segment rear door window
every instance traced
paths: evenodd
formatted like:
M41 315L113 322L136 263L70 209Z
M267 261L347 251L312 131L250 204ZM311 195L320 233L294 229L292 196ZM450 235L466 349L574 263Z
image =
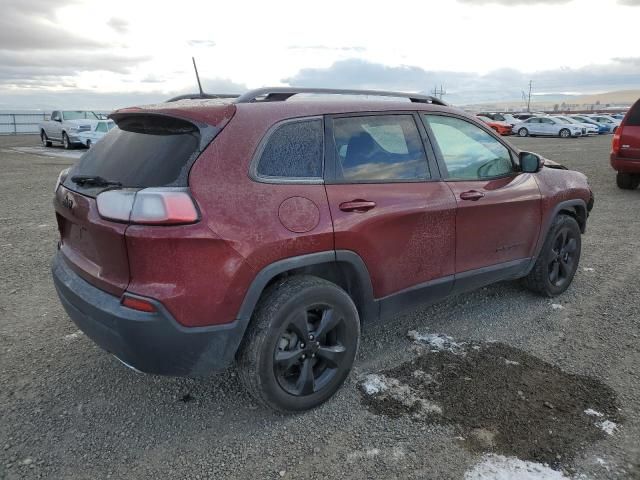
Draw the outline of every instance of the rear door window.
M430 178L426 156L420 135L413 116L408 114L376 115L334 118L332 126L336 163L336 182L366 182L375 183L379 182L424 180Z
M321 179L323 163L323 124L320 118L302 120L288 121L276 127L269 136L260 154L255 173L259 179Z
M68 175L65 186L74 190L83 189L70 180L75 175L99 176L109 181L121 183L123 187L142 188L168 186L187 186L189 169L200 152L201 132L194 124L181 119L160 115L135 115L119 119L118 126L107 133L102 140L84 154Z

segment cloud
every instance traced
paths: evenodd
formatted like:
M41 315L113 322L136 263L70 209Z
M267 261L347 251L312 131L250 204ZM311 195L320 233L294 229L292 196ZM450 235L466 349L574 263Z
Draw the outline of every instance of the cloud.
M55 22L57 9L76 3L76 0L62 0L53 2L46 0L2 0L2 12L0 16L0 50L26 50L33 49L52 50L73 48L87 50L106 45L94 39L88 39L80 37L59 27Z
M286 48L292 50L315 50L338 51L351 51L361 53L367 50L366 47L360 46L344 46L336 47L321 45L311 45L307 46L303 45L291 45Z
M527 5L543 4L544 5L559 5L568 3L573 0L458 0L459 3L474 5L498 4L506 6Z
M117 17L112 17L107 21L107 25L117 32L123 34L127 33L129 28L129 24L127 20Z
M86 71L105 71L117 74L127 74L131 68L149 59L145 56L125 56L114 53L99 50L95 52L59 51L48 52L42 51L34 51L25 56L22 52L0 51L0 85L12 85L16 87L35 86L45 87L60 86L78 73Z
M207 93L227 93L232 94L246 92L249 88L244 84L237 83L229 79L223 78L201 78L203 89ZM194 76L194 89L188 91L197 91L197 83Z
M484 75L473 73L449 71L428 71L416 66L388 66L359 59L349 59L336 62L328 68L311 68L303 69L293 76L282 80L292 86L396 90L430 93L435 86L443 85L448 94L445 99L456 104L518 99L521 95L521 91L527 89L529 80L533 81L534 92L562 92L571 91L588 92L640 88L640 58L620 58L610 63L598 65L591 65L576 69L564 68L528 73L510 69L495 70Z
M186 41L188 45L194 47L214 47L216 44L216 42L211 40L195 39L194 39Z
M496 4L505 6L540 5L560 5L572 2L574 0L458 0L459 3L471 5L479 5ZM617 3L621 5L634 6L640 5L640 0L617 0Z

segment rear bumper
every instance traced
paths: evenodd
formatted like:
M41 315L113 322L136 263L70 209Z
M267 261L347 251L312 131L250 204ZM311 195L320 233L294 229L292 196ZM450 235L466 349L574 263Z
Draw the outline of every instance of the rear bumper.
M611 166L618 172L623 173L636 173L640 174L640 158L638 159L627 158L619 157L615 154L611 154L610 159Z
M119 298L109 294L91 285L69 268L61 254L57 253L53 261L52 272L55 286L61 302L69 316L78 327L83 332L99 346L133 368L145 373L176 376L201 375L228 367L233 361L244 332L244 326L238 321L219 326L186 328L177 323L161 303L152 301L157 308L157 313L146 313L121 306Z

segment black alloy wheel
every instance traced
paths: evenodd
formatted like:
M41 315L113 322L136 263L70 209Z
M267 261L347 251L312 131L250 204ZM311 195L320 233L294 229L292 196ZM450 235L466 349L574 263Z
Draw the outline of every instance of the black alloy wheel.
M575 236L575 232L567 227L563 227L557 232L552 244L549 256L548 271L550 283L554 286L560 288L564 287L566 283L570 281L575 272L575 268L578 240Z
M238 354L239 375L247 390L256 401L270 408L285 413L299 412L316 407L332 397L349 375L357 353L360 333L360 323L358 311L353 300L345 290L331 281L308 275L294 275L275 282L262 294Z
M281 388L292 395L299 396L309 395L320 390L330 383L342 366L346 357L346 329L344 325L344 314L328 305L315 305L295 312L285 322L284 329L274 351L274 372Z

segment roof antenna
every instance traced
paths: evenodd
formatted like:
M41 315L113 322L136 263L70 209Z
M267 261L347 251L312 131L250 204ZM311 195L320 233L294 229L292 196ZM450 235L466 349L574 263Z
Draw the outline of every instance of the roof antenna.
M201 84L197 68L195 59L196 58L192 57L192 60L196 76L198 84L200 95L201 98L205 98L204 95L204 93Z

